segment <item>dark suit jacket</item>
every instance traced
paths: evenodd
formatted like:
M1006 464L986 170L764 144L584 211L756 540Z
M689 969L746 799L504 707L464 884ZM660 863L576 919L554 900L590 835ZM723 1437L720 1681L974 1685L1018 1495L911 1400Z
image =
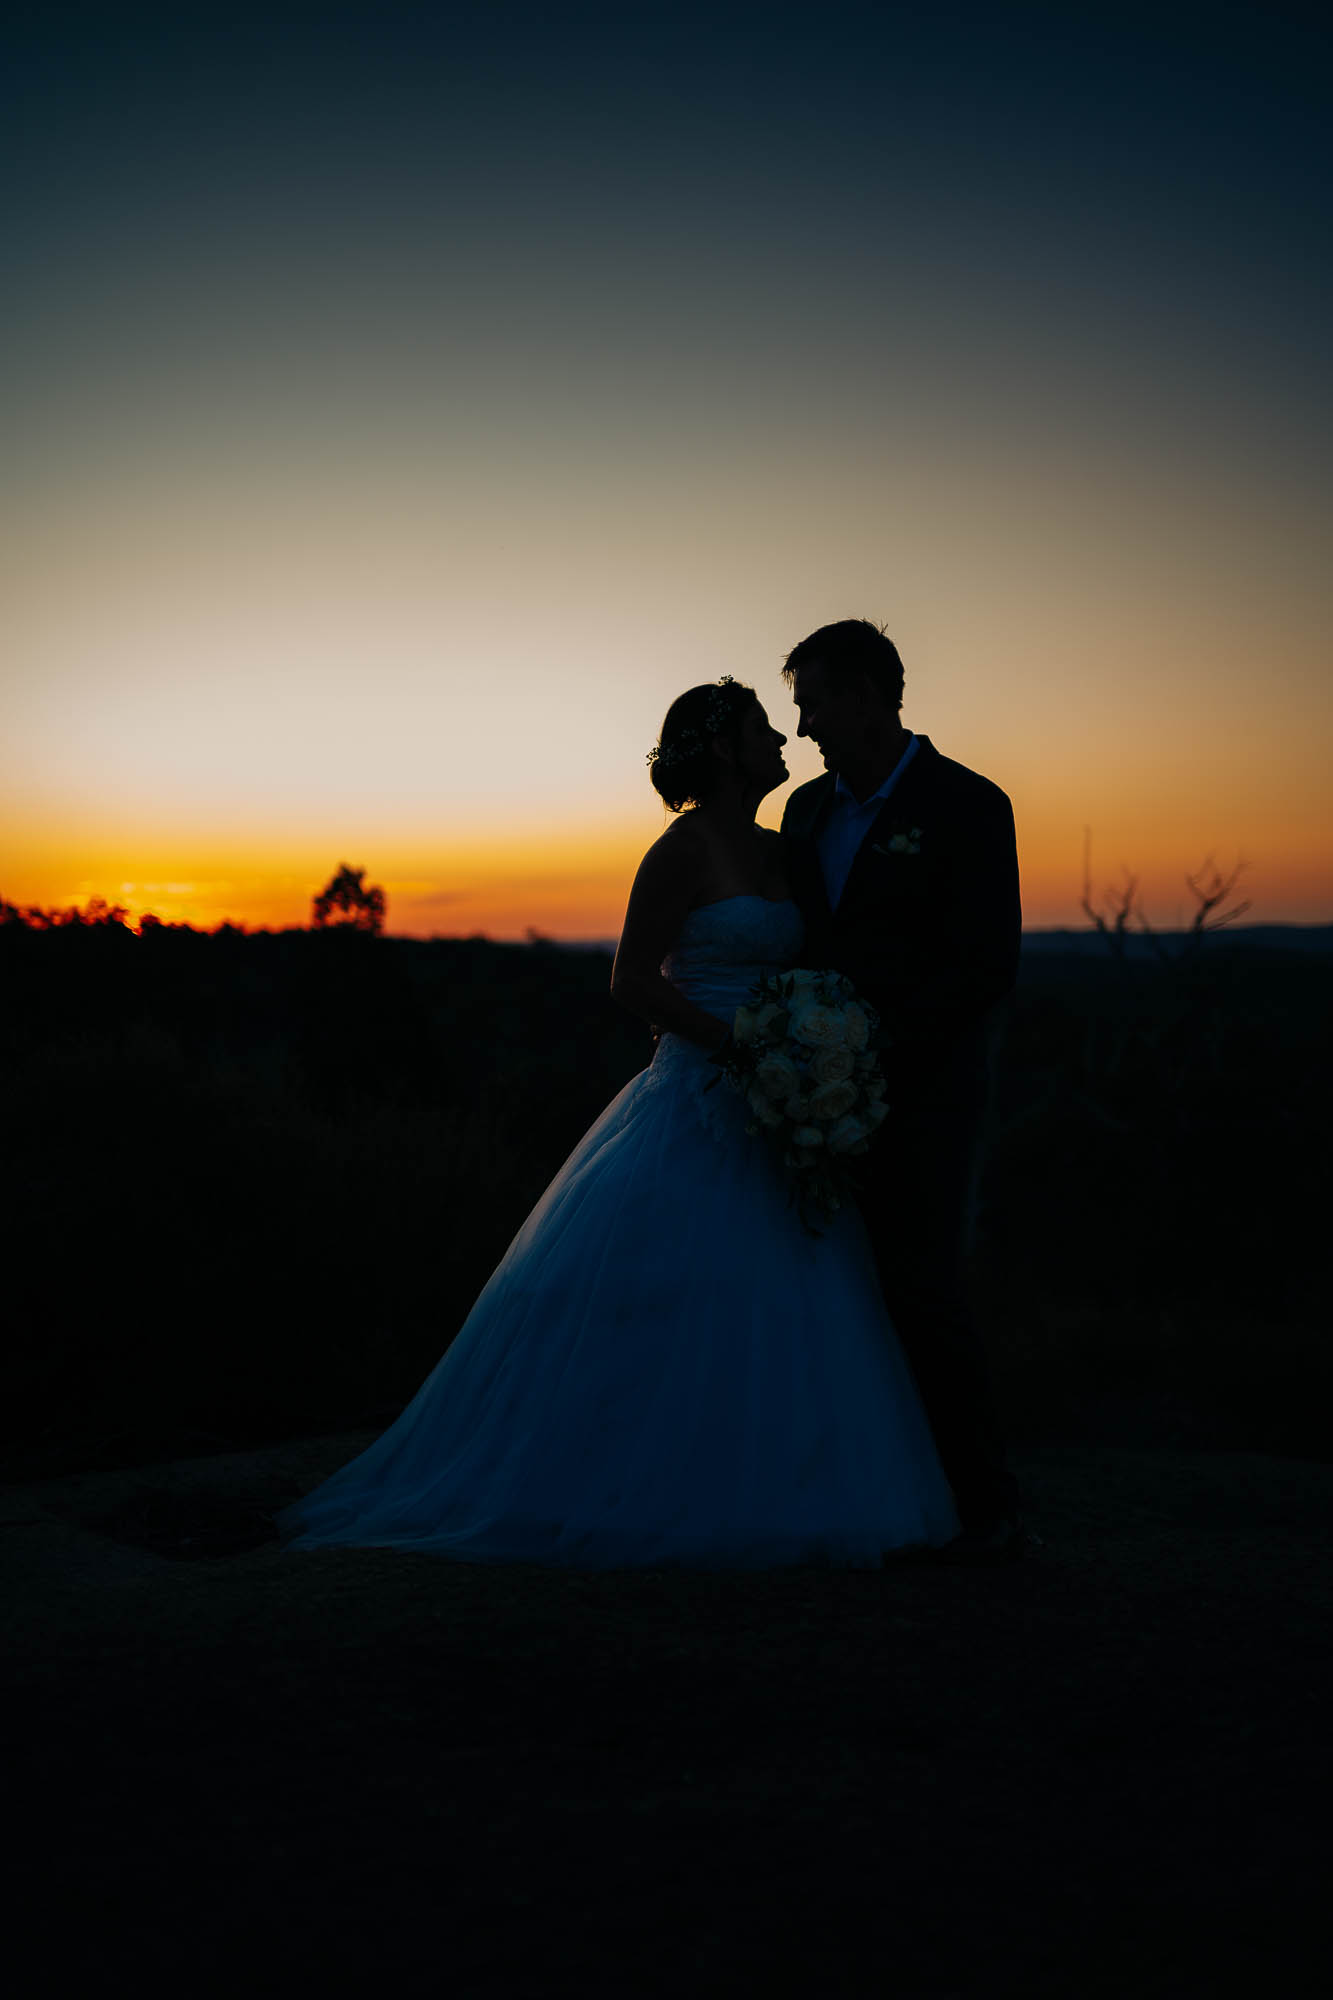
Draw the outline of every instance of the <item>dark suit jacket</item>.
M986 1062L985 1016L1015 983L1022 921L1014 823L1010 799L990 781L940 754L923 735L916 754L862 842L835 912L828 904L815 840L835 794L831 773L800 787L789 799L782 822L793 891L808 925L803 963L837 969L880 1011L895 1101L976 1103L984 1090Z

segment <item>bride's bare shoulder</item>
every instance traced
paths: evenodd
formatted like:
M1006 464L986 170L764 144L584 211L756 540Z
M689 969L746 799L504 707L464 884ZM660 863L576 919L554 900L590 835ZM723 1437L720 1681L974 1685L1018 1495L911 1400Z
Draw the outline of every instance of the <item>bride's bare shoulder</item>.
M643 854L635 872L631 899L641 901L646 897L666 898L671 902L689 905L707 868L707 850L698 829L690 824L688 814L673 821Z
M643 862L653 864L656 868L674 871L686 871L699 868L709 852L708 843L693 813L685 813L674 819L645 853Z

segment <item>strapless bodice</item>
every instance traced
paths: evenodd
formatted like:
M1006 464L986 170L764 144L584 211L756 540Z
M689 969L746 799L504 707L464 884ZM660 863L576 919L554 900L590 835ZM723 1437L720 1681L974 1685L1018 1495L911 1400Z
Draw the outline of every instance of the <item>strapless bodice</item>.
M794 901L743 895L728 897L689 912L662 967L663 974L703 1010L727 1020L745 1000L762 972L795 964L803 942L805 925Z

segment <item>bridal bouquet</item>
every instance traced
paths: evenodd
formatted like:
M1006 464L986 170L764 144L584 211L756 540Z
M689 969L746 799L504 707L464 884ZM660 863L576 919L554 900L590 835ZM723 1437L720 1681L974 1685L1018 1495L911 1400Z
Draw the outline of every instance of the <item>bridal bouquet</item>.
M744 1095L752 1118L746 1130L765 1139L786 1168L803 1221L809 1225L811 1214L827 1220L840 1206L851 1180L848 1161L867 1151L871 1137L886 1116L885 1083L876 1054L868 1047L879 1016L857 996L850 982L838 973L795 970L765 975L735 1015L731 1038L716 1058L723 1075Z

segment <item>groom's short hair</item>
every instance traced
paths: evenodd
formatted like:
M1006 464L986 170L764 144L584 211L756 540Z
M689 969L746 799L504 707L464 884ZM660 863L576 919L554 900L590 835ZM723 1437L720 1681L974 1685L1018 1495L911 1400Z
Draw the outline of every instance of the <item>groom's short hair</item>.
M791 687L800 668L817 664L831 682L839 685L864 674L895 709L902 709L905 670L896 647L882 628L865 619L849 619L825 625L806 637L787 655L781 676Z

